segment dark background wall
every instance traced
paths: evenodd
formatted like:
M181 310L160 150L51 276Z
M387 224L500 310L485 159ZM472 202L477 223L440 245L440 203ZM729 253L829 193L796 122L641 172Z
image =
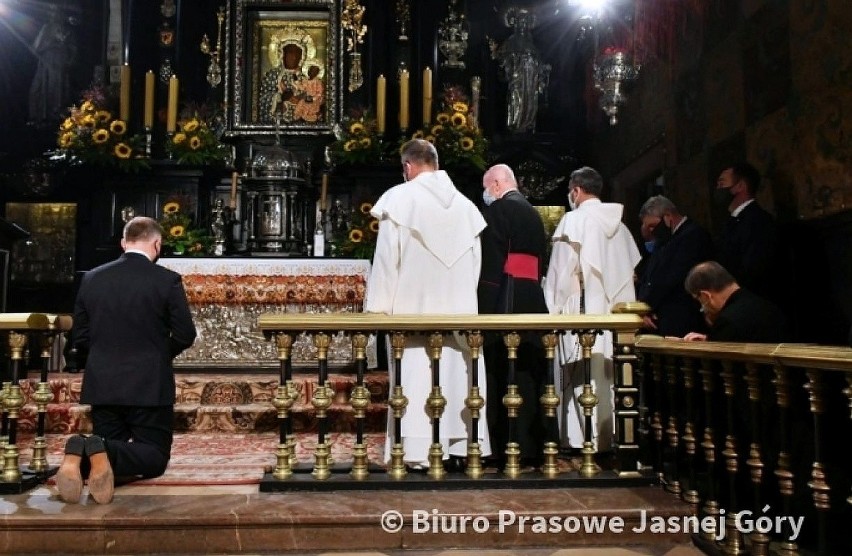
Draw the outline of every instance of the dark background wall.
M610 189L604 196L625 204L625 222L636 231L638 206L651 194L666 193L689 215L717 233L726 214L713 208L709 198L719 172L732 161L746 159L756 165L764 178L758 201L778 217L785 248L781 280L789 293L788 307L803 341L844 342L852 319L852 215L852 143L852 51L845 47L852 24L848 0L718 0L671 2L617 0L609 25L597 28L618 37L620 25L636 31L625 44L635 46L642 66L640 78L628 91L629 100L621 109L618 126L610 126L601 112L589 78L595 46L591 33L582 39L576 10L563 0L460 0L468 20L470 34L464 70L443 69L436 44L436 28L447 13L446 1L411 0L410 41L397 40L395 1L363 0L368 28L364 46L364 85L353 93L344 93L342 111L374 105L376 76L388 76L388 136L394 140L397 96L391 78L401 60L411 69L411 125L419 125L420 74L426 64L433 68L436 100L445 84L468 86L474 74L483 80L481 123L495 158L514 164L536 157L549 163L549 172L564 173L584 163L600 168ZM37 64L30 47L46 17L45 3L7 2L0 30L0 166L4 201L20 190L22 165L54 145L57 125L27 125L27 93ZM221 106L224 87L210 88L205 79L209 58L198 50L202 34L215 35L217 3L201 0L179 0L175 47L165 48L157 43L162 19L157 1L123 0L124 12L131 12L129 52L134 79L133 114L140 121L143 75L169 55L181 80L181 102ZM538 15L534 38L543 60L553 66L549 88L540 103L536 134L515 135L506 131L506 87L491 56L490 45L499 45L512 33L503 18L508 6L528 7ZM72 87L78 91L90 84L98 65L103 65L108 0L56 2L72 14L80 52L72 74ZM564 204L565 184L537 204ZM328 135L309 139L320 144L332 141Z

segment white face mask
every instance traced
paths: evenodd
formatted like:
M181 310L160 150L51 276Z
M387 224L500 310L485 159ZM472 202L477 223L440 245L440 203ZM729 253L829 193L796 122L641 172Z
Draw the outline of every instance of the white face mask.
M577 206L575 198L577 196L572 196L571 192L569 192L568 199L569 206L571 210L576 210Z
M491 194L489 190L487 188L483 189L483 201L486 206L490 206L493 202L497 200L497 198Z

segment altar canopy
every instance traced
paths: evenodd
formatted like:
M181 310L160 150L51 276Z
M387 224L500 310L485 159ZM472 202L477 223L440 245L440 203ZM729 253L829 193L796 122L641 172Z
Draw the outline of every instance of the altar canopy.
M249 366L272 367L278 365L279 359L274 343L265 339L256 324L259 314L275 312L297 313L362 312L370 261L347 259L270 259L248 258L168 258L159 260L159 264L181 274L198 334L195 344L175 359L175 367L245 367ZM292 359L294 365L315 365L316 350L309 335L301 334L294 341ZM346 365L352 362L351 342L340 334L332 338L328 359L331 365ZM368 359L375 359L375 350L368 350Z

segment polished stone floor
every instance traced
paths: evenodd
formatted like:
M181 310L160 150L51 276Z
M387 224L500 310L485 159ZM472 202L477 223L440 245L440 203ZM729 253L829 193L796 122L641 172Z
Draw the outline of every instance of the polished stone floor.
M137 486L118 487L113 504L99 506L85 492L80 504L64 504L49 486L42 486L25 493L0 497L0 553L9 554L326 554L398 554L447 555L462 554L550 556L639 556L689 556L700 553L690 546L687 533L653 533L642 527L642 519L689 515L689 507L658 487L470 490L462 491L365 491L260 493L256 485L215 487ZM625 526L584 529L583 517L620 518ZM537 529L543 521L557 523L559 530Z

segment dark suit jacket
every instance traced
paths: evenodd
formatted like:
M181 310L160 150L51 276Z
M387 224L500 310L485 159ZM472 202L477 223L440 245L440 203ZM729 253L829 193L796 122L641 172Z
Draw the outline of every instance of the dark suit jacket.
M740 285L756 293L774 299L778 298L773 285L779 282L778 277L774 276L777 257L777 230L774 217L764 209L755 201L746 206L737 217L730 216L726 222L719 252L719 261L734 277Z
M74 312L73 338L78 350L87 354L81 397L81 403L104 405L147 406L172 405L175 400L175 384L172 359L193 343L196 334L180 275L153 263L143 255L136 253L125 253L115 260L87 272L81 281Z
M685 290L684 281L690 269L697 264L713 258L713 245L711 235L692 219L686 219L667 243L653 252L641 277L637 294L637 299L648 304L656 316L658 329L648 331L655 334L681 337L692 331L700 331L707 329L699 305Z
M502 197L483 209L483 216L488 224L481 236L482 256L481 274L478 289L479 313L484 314L502 313L500 297L505 293L506 282L503 275L503 268L509 253L521 253L535 256L539 259L538 280L514 279L510 294L513 313L547 313L547 307L541 287L541 280L548 239L540 215L518 190L511 190Z
M786 319L780 308L769 301L752 293L744 288L740 288L730 296L725 305L717 316L708 334L707 340L718 341L768 343L777 343L789 341Z

